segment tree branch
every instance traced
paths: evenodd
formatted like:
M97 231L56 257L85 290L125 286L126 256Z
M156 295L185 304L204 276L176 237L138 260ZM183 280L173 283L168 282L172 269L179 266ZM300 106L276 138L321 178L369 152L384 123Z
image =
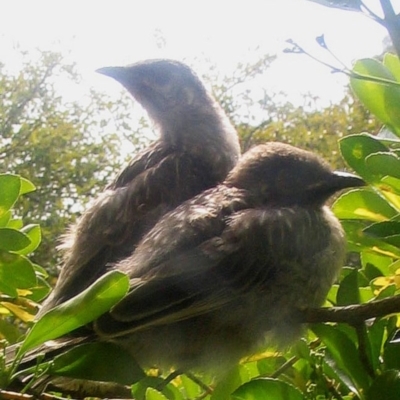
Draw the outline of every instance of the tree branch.
M380 0L381 6L385 17L383 21L382 20L382 25L387 29L398 57L400 57L400 14L396 15L390 0Z
M396 313L400 313L400 295L381 300L373 301L369 303L347 306L342 307L320 308L312 308L301 311L299 311L299 317L301 322L308 323L331 322L338 322L347 323L354 326L368 319L387 316Z

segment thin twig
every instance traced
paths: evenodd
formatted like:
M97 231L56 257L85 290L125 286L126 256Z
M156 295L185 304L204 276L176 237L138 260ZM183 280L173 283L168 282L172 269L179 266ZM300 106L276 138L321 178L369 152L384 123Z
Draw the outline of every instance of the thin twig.
M358 323L365 321L372 318L383 317L387 316L391 314L400 313L400 295L389 298L368 303L341 307L321 308L312 308L301 311L299 311L299 317L302 323L339 322L347 323L354 326Z

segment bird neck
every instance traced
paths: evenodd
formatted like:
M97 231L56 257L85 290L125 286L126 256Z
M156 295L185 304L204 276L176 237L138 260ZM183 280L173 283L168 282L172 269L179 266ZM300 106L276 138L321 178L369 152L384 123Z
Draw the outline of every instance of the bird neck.
M197 105L193 107L187 107L178 117L176 114L162 119L162 123L159 124L161 132L161 138L167 145L179 150L187 152L200 159L207 165L212 165L216 172L218 181L222 181L231 168L236 164L240 155L240 148L237 134L235 129L219 105L214 102L200 107Z

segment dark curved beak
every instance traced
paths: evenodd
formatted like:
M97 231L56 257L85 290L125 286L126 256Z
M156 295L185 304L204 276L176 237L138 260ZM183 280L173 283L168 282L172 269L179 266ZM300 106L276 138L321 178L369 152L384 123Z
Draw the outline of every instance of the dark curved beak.
M334 183L338 190L353 187L359 187L366 186L367 184L363 179L358 176L354 174L349 173L340 171L334 171Z

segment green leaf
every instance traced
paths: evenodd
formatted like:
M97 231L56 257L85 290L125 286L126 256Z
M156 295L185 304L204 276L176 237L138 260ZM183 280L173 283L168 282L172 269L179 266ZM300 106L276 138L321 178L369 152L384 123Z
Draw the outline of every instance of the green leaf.
M368 227L364 229L364 233L372 237L378 238L388 243L400 248L400 222L396 221L386 221L382 222L373 224Z
M20 192L21 182L20 177L16 175L6 174L0 174L0 218L9 210L10 210L18 198Z
M366 399L369 400L400 400L400 371L396 370L389 370L384 372L380 375L376 377L371 386L366 393Z
M94 320L106 312L126 295L129 288L129 280L127 276L121 272L117 271L110 271L100 278L87 289L78 295L54 308L50 310L40 318L29 332L26 338L22 344L18 354L20 356L30 349L49 340L55 339Z
M180 376L180 378L182 383L182 387L184 390L185 398L191 399L194 398L198 398L201 394L202 390L198 384L197 384L191 379L184 374Z
M389 84L384 84L361 79L351 78L350 81L352 88L363 104L389 128L398 135L400 135L400 114L399 110L400 98L400 87ZM353 68L353 72L368 76L386 79L386 80L396 82L396 78L387 67L375 59L363 59L357 61Z
M10 220L11 220L12 214L10 210L5 212L0 216L0 227L7 227Z
M28 180L22 177L20 177L21 183L20 191L19 194L22 195L32 192L36 190L36 188L34 184Z
M0 291L12 297L17 297L17 293L16 289L29 289L37 285L36 277L33 266L29 259L20 255L0 251Z
M346 234L348 249L350 251L355 251L360 252L362 251L375 253L380 255L394 258L399 259L400 257L400 249L385 242L376 238L372 238L365 234L364 230L366 227L364 221L348 220L343 220L341 222Z
M367 182L371 183L379 181L381 175L375 176L366 164L366 159L370 154L383 152L388 153L389 149L371 135L365 134L357 134L355 135L350 135L343 138L339 141L340 150L343 157L349 166L361 176Z
M369 189L355 189L341 195L333 204L332 209L336 216L340 219L363 219L371 221L379 222L388 220L394 217L398 214L395 208L389 205L387 201L378 194Z
M223 379L219 380L212 393L211 400L224 400L229 398L231 393L241 385L246 382L250 381L249 371L242 365L237 365L224 375Z
M321 339L338 366L352 380L359 391L362 391L369 387L369 377L360 360L358 352L354 344L345 333L342 332L333 326L322 324L312 325L312 329L317 336Z
M21 232L14 229L8 228L0 228L0 249L8 251L16 251L21 250L25 248L31 244L29 237L25 234Z
M400 343L396 337L399 333L397 328L390 336L386 342L384 347L383 356L384 364L386 369L395 369L400 370Z
M8 343L12 344L17 342L21 335L21 333L15 325L10 323L4 319L0 319L0 335L7 340Z
M36 302L40 302L41 301L51 292L52 288L48 283L46 280L45 280L40 276L36 275L37 281L37 286L29 288L30 293L25 295L24 297L25 297Z
M169 399L162 394L162 393L157 390L153 388L148 388L146 391L145 399L148 400L167 400Z
M373 365L373 369L377 371L381 366L382 361L382 357L381 353L385 331L387 325L387 321L385 318L381 319L378 318L374 320L372 325L368 327L368 341L370 345L371 352L370 353L370 358Z
M31 243L27 246L25 247L21 250L17 251L18 254L27 255L31 253L37 249L40 244L41 240L41 230L39 225L37 224L31 224L26 226L20 231L22 232L30 239Z
M99 381L116 382L124 385L128 385L143 379L146 375L131 355L130 353L113 343L97 343L90 343L77 346L53 359L48 374L75 378Z
M337 295L337 306L344 306L352 304L359 304L360 302L359 290L358 275L358 270L351 268L350 271L340 283L339 289Z
M383 63L385 67L389 70L398 82L400 82L400 58L395 55L390 53L386 53L384 56Z
M266 400L275 400L279 399L292 400L304 400L305 398L301 392L293 386L283 381L270 378L265 378L261 379L256 379L241 386L230 396L234 399L241 400L257 400L261 399Z
M384 177L385 175L394 177L400 180L400 160L395 153L391 152L377 152L379 153L374 153L367 156L365 161L366 165L373 174L377 176Z
M190 398L196 398L196 396L183 396L181 392L181 387L177 388L174 384L168 383L165 387L165 381L160 377L147 376L138 382L131 386L132 395L135 399L139 400L143 400L148 398L149 392L151 396L161 394L164 396L163 399L174 400L182 400ZM158 388L163 387L162 394ZM157 392L155 393L150 390L149 389L155 390Z

